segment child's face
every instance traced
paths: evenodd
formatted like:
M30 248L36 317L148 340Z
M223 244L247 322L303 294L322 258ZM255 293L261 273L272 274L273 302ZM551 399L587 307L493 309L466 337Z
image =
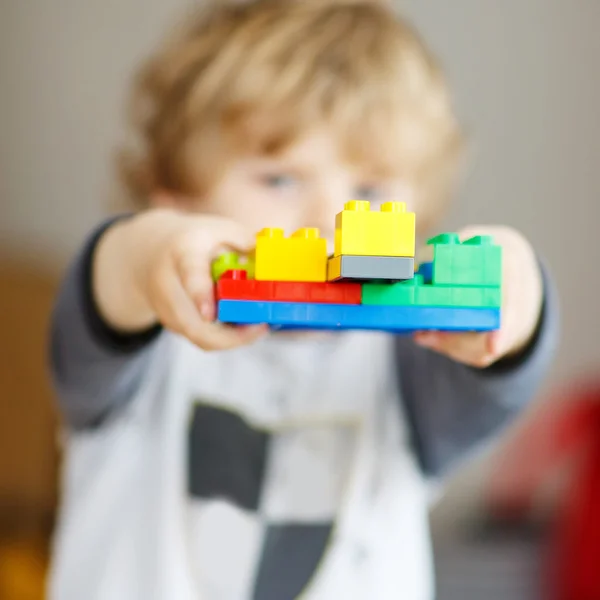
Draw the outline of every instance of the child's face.
M367 168L354 166L344 161L337 149L334 136L325 129L318 129L298 141L277 157L258 156L235 159L209 197L194 202L190 207L194 211L206 212L230 218L244 224L251 230L258 231L265 227L282 227L288 235L303 227L317 227L332 246L335 227L335 215L343 209L344 203L350 200L369 200L376 211L380 204L387 201L407 201L408 208L414 210L411 186L399 178L383 178L377 176Z

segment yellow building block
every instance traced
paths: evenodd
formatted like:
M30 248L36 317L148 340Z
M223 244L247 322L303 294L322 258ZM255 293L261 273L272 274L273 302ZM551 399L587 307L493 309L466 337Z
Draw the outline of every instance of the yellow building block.
M406 212L406 204L402 202L387 202L382 205L380 211L371 211L369 201L352 201L345 204L344 210L337 215L335 225L334 256L347 255L415 257L415 213Z
M290 237L286 238L282 229L265 228L257 236L255 255L255 279L266 281L326 282L327 278L327 243L325 239L320 237L319 229L313 228L300 229Z

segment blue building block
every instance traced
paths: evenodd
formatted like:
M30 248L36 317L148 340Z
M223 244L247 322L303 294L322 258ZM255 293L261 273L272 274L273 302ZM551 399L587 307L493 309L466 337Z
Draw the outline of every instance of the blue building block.
M433 268L433 262L427 262L421 264L418 269L417 274L422 275L425 284L432 284Z
M229 300L221 300L218 304L218 320L224 323L235 324L269 324L272 328L283 329L358 330L379 330L395 333L408 333L421 330L459 331L488 331L498 329L500 325L500 310L491 308L451 308L408 306L348 305Z

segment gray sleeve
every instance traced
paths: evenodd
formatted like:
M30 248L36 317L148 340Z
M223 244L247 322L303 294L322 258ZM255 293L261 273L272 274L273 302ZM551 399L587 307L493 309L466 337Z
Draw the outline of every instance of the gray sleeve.
M439 476L445 474L470 452L499 433L535 395L545 374L549 369L557 344L559 324L557 296L548 276L544 269L544 304L537 332L530 346L519 357L498 363L487 369L476 369L455 362L432 351L416 346L410 338L398 338L397 345L400 385L405 411L413 437L412 441L422 469L429 476Z
M70 267L62 283L51 319L49 353L50 369L60 408L68 425L73 428L92 428L101 425L112 412L124 406L134 394L146 372L152 352L161 333L160 326L134 335L119 334L106 325L97 311L91 289L93 254L98 241L103 233L115 220L104 224L91 236L83 250Z

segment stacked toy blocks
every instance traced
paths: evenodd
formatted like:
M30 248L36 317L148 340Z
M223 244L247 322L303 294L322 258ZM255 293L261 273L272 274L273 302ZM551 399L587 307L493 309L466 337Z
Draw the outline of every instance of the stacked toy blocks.
M273 328L298 329L368 329L402 333L428 329L454 331L487 331L499 328L501 299L501 249L489 237L479 236L461 242L457 234L447 233L428 240L433 247L433 260L414 270L415 238L415 214L406 212L404 203L386 203L377 211L372 211L368 202L349 202L336 219L334 256L327 257L327 245L317 229L302 229L287 238L281 229L264 229L258 234L254 255L244 260L234 253L223 254L213 265L219 321L232 324L250 324L267 323Z

